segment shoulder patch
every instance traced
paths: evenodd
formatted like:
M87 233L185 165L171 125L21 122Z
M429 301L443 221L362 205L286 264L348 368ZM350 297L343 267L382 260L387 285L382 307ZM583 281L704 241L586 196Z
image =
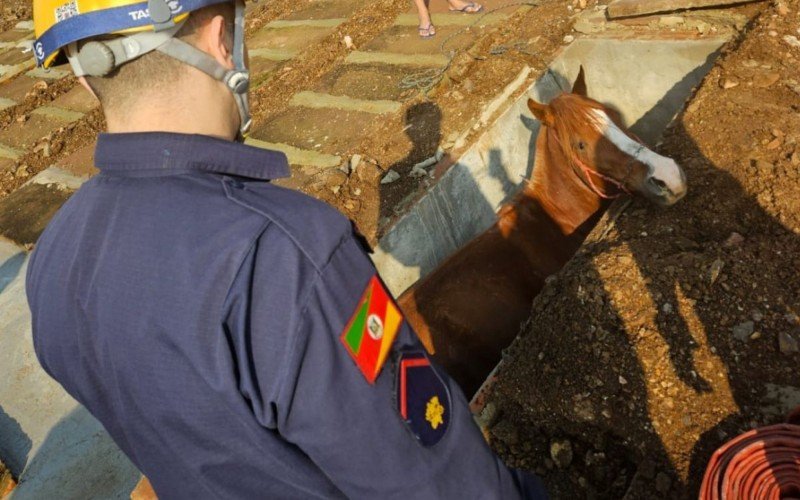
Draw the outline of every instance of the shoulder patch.
M398 411L408 427L423 446L428 447L435 445L442 439L448 430L451 417L451 403L450 394L447 386L432 366L423 350L401 353L397 366L397 397Z
M403 316L386 290L379 278L375 274L369 282L360 301L354 313L340 338L346 349L362 373L370 384L374 383L387 359L391 347L402 322Z

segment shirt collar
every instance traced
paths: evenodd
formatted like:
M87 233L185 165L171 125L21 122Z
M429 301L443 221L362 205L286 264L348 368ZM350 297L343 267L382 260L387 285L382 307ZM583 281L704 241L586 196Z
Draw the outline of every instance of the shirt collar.
M265 180L288 177L290 173L288 162L284 153L276 151L263 149L208 136L158 132L144 133L104 133L99 136L95 152L95 165L102 171L155 171L194 170L233 175Z

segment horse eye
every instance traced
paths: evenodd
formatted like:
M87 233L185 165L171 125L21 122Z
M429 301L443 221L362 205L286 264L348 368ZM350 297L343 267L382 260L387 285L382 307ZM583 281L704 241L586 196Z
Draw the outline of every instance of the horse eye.
M582 151L585 149L585 143L581 141L579 141L577 145L578 149Z

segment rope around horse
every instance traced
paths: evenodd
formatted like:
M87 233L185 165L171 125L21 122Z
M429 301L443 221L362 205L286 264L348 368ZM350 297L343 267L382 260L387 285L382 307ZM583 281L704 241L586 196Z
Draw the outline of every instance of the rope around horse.
M401 90L416 89L426 92L440 82L446 72L451 66L455 57L461 49L445 52L445 46L455 37L469 30L489 15L500 10L512 7L528 5L529 6L539 6L539 1L525 1L521 2L512 2L503 4L484 13L471 23L446 37L440 45L439 51L449 59L446 64L440 68L434 68L413 73L403 78L398 85ZM525 42L517 42L508 46L503 45L490 49L490 55L499 55L513 49L532 56L533 54L523 49Z

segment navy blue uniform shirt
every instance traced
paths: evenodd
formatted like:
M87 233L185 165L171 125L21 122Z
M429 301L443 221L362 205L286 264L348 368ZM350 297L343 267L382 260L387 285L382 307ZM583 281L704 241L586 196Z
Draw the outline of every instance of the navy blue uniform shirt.
M289 175L285 155L208 137L161 133L100 135L94 162L102 172L87 182L59 211L37 243L28 269L27 292L32 313L35 350L44 368L99 419L122 450L146 474L161 498L511 498L540 496L538 479L506 468L490 450L471 417L464 395L445 375L438 373L452 401L444 401L446 430L423 443L397 409L397 359L401 352L412 352L412 367L422 347L404 322L392 346L392 352L373 385L369 383L340 339L376 272L347 219L328 206L304 195L264 181ZM442 411L427 417L442 421Z

